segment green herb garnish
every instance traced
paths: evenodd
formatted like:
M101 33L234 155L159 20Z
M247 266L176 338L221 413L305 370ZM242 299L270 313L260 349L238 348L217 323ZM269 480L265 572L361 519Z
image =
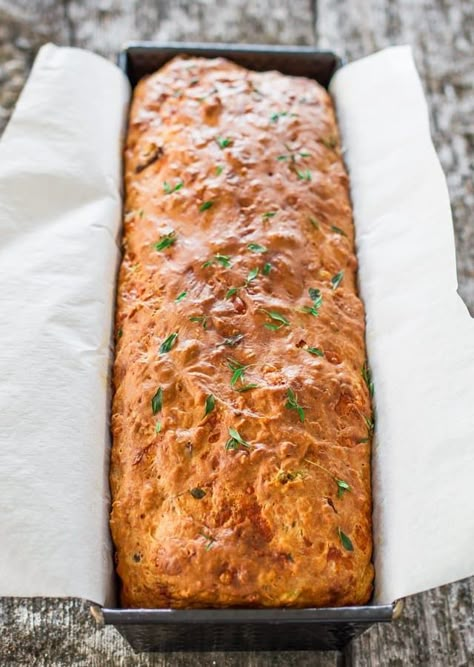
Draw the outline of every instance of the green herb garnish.
M213 259L207 261L201 266L204 268L211 266L216 262L220 264L224 267L229 269L231 265L231 261L230 256L227 255L217 254L213 257Z
M229 427L228 432L231 437L227 441L225 447L226 450L237 450L241 447L245 448L250 449L250 445L248 443L239 433L235 428Z
M249 365L244 365L237 361L233 359L229 358L227 361L228 368L233 371L230 383L232 387L239 381L242 382L245 372Z
M160 241L154 244L154 247L157 251L161 251L171 246L175 243L176 239L175 231L173 231L168 234L162 236Z
M371 397L375 396L374 395L374 384L372 378L371 371L367 363L368 362L365 362L362 368L361 374L368 388Z
M347 236L346 232L340 228L334 225L331 225L330 230L340 235Z
M121 338L123 335L123 330L121 326L117 331L117 338Z
M307 170L303 170L295 169L296 173L299 180L310 181L312 180L312 176L310 171L306 169Z
M175 333L170 334L162 343L159 349L160 354L163 354L169 352L174 345L178 337L178 332L173 332Z
M297 411L301 422L304 422L305 416L304 410L299 404L296 396L294 392L291 388L288 388L286 393L287 401L284 406L288 409L292 409Z
M209 209L213 206L214 202L213 200L207 200L209 201L204 201L199 207L199 212L203 212Z
M324 352L319 348L313 347L307 347L306 349L310 354L321 357L324 356Z
M226 294L225 299L229 299L236 294L237 294L240 288L238 287L233 287L229 289Z
M165 194L171 194L179 190L184 186L184 183L181 179L176 185L172 186L166 181L163 184L163 189Z
M267 276L270 274L272 267L271 263L265 263L265 264L262 270L263 275Z
M351 489L350 485L346 482L338 478L323 466L308 459L304 459L305 462L310 464L320 469L332 478L335 482L338 488L338 495L337 493L338 498L342 497L343 493L346 491L350 491Z
M310 297L313 302L319 306L321 305L321 301L322 299L320 290L316 288L309 288L308 291Z
M259 273L259 268L255 268L251 270L250 270L247 277L245 282L245 286L247 286L254 280L258 277Z
M156 414L161 411L163 402L163 391L161 387L160 386L151 400L152 412L154 414Z
M315 288L309 288L308 292L310 297L313 302L313 306L310 307L305 305L302 309L303 312L311 314L316 317L320 316L319 315L319 310L322 304L322 295L320 290Z
M309 220L310 222L316 229L320 229L320 225L317 219L311 216L309 216Z
M206 416L214 410L215 406L215 399L214 395L211 394L206 397L205 406L205 411L204 416Z
M189 490L189 492L193 498L200 500L205 497L206 493L203 489L199 487L195 487L195 488Z
M351 489L350 485L346 482L342 480L335 478L336 483L338 487L338 492L337 494L338 498L342 497L344 493L344 492L348 491L352 490Z
M369 436L374 430L375 426L375 422L373 418L371 418L364 416L364 420L366 424L368 430Z
M232 139L224 137L218 137L217 136L216 141L221 149L227 148L228 147L233 143Z
M278 155L276 159L279 161L283 161L290 160L292 164L291 166L294 167L296 160L297 156L304 158L311 157L311 154L306 151L297 152L293 152L288 144L285 144L285 146L290 153Z
M223 170L223 166L221 165L217 165L215 169L215 174L218 176L222 174Z
M255 243L248 243L247 248L251 251L257 253L265 253L268 251L266 247L262 245Z
M244 336L243 334L237 334L232 336L224 338L223 344L230 347L234 347L236 346L243 340Z
M340 271L335 275L331 278L332 290L336 290L340 284L342 280L344 275L344 271Z
M262 214L262 218L266 219L274 217L276 214L276 212L274 211L269 211Z
M353 545L350 539L341 529L342 528L338 528L338 533L342 546L348 551L353 551Z
M259 385L251 383L242 386L236 389L236 391L240 393L244 393L258 387Z
M182 301L187 295L187 291L183 291L175 298L175 302L178 303Z
M270 121L273 122L277 122L279 118L284 117L289 115L289 112L287 111L281 111L279 112L275 112L270 115Z
M155 433L159 433L160 432L162 427L162 423L159 421L157 421L155 427Z
M273 311L268 311L264 310L264 311L270 319L278 323L279 324L267 323L264 324L265 328L272 330L278 330L284 326L289 326L290 324L286 317L277 312Z
M206 316L193 316L188 318L191 322L195 322L201 324L203 328L203 329L207 329L207 323L208 317Z
M202 531L200 531L200 535L204 537L207 541L205 548L207 552L208 551L212 548L212 545L217 541L213 537L207 534Z

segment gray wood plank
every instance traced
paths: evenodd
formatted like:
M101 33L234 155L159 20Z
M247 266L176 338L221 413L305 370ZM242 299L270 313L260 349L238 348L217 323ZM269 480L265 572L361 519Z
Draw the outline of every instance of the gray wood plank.
M301 0L296 3L285 0L261 0L257 3L250 0L218 2L214 0L162 0L158 2L151 0L129 2L118 0L98 3L91 0L72 0L66 4L67 14L72 24L75 43L108 56L116 52L122 44L133 39L143 39L167 41L227 41L306 44L314 42L314 26L313 3L309 0Z
M459 291L470 311L474 313L474 197L473 175L474 133L474 6L472 2L460 0L381 0L355 1L350 3L318 0L317 39L319 45L333 49L350 61L390 45L407 43L411 44L427 97L434 143L446 175L452 203L458 266ZM351 658L358 667L386 665L416 665L465 666L474 664L474 578L407 599L405 612L400 620L390 625L376 625L352 644Z

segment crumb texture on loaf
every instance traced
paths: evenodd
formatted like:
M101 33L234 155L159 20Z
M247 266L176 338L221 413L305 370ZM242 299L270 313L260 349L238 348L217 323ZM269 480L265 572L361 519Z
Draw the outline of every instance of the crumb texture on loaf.
M124 607L296 607L365 604L372 591L370 460L372 420L369 380L365 368L364 311L356 290L356 263L348 185L332 103L326 91L315 82L271 72L253 73L222 59L176 58L137 86L132 103L125 154L124 254L118 282L111 480L113 499L111 524Z

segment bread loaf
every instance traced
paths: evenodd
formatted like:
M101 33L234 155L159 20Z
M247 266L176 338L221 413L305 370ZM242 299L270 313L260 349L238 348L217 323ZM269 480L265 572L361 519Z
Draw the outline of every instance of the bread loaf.
M357 294L353 225L348 185L332 103L328 93L314 81L273 72L253 73L223 59L178 58L138 84L133 97L125 153L124 253L118 283L111 478L113 501L111 524L124 607L296 607L355 605L367 602L372 588L370 457L372 422L369 375L366 369L363 306Z

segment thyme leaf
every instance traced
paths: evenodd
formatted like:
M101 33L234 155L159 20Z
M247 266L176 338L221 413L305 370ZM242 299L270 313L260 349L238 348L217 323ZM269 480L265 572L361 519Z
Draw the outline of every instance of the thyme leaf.
M206 551L209 551L212 547L212 545L216 542L215 538L207 534L203 531L200 531L200 535L205 538L207 542L205 547Z
M171 334L161 343L159 350L159 353L162 354L169 352L174 345L178 337L178 334L179 333L175 332Z
M206 397L205 406L205 411L204 416L206 416L214 410L215 406L215 399L214 395L211 394Z
M296 169L296 173L299 180L310 181L312 180L312 176L310 171L308 169L304 170Z
M322 305L322 295L320 290L316 288L309 288L308 292L310 297L314 304L310 307L305 305L302 309L302 312L308 313L314 315L312 316L319 317L319 310Z
M225 268L231 268L231 260L230 256L221 254L216 254L211 260L207 260L202 266L204 268L210 267L215 263L219 263Z
M315 347L307 347L306 349L310 354L321 357L324 356L324 352L319 348Z
M243 339L244 338L244 334L235 334L235 335L224 338L223 344L230 347L234 347L238 345Z
M267 276L270 274L272 267L271 263L265 263L265 264L262 270L263 275Z
M233 387L239 381L243 380L245 372L249 365L244 365L237 361L233 359L229 358L227 361L228 368L233 371L230 383Z
M317 229L320 229L320 225L317 219L312 216L309 216L309 220L312 225Z
M249 384L244 385L236 389L236 391L240 393L244 393L255 388L258 388L259 385L253 383L249 383Z
M161 411L162 410L163 400L163 392L162 387L158 388L155 394L152 398L151 400L152 412L154 415Z
M217 165L215 169L215 173L217 177L218 176L221 175L223 170L223 166L221 165Z
M161 421L157 421L155 427L155 433L159 433L161 431L162 425Z
M364 380L365 381L369 391L371 397L375 396L374 395L374 384L372 378L371 371L366 361L362 367L361 373Z
M262 218L266 219L274 217L276 215L276 211L269 211L262 214Z
M340 228L334 225L331 225L330 229L335 233L345 236L347 236L346 232Z
M344 275L344 271L339 271L338 273L331 278L332 289L335 290L338 288L343 279Z
M266 247L262 245L255 243L248 243L247 248L251 251L257 253L265 253L268 251Z
M236 294L237 294L240 288L238 287L233 287L229 289L226 294L225 299L229 299Z
M161 251L171 246L176 242L176 238L175 231L174 231L162 236L160 241L154 244L154 248L158 251Z
M241 447L245 448L250 449L250 445L239 433L235 428L229 427L228 431L230 436L226 443L225 448L227 450L237 450Z
M208 317L203 315L204 316L195 316L189 317L190 322L195 322L201 324L203 328L203 329L207 330L207 325Z
M259 269L258 267L249 271L248 275L245 282L245 286L247 286L254 280L258 277L259 273Z
M212 200L206 200L208 201L204 201L199 207L199 212L203 212L209 209L214 205L214 201Z
M288 388L286 394L287 400L285 404L285 408L289 409L296 410L299 416L300 421L304 423L305 417L304 409L299 405L295 392L290 388Z
M289 112L287 111L278 111L280 112L275 112L270 115L270 121L272 122L276 122L280 119L278 118L284 117L289 115Z
M369 417L364 416L364 420L366 424L368 431L369 435L374 431L375 423L374 419Z
M353 551L353 545L349 537L338 527L338 533L342 546L348 551Z
M173 186L172 186L166 181L164 181L163 185L163 189L165 194L171 194L179 190L184 186L184 181L180 180Z
M216 138L216 141L220 148L223 149L229 147L233 143L232 139L231 139L227 137L222 137L220 136Z
M182 301L187 295L187 291L183 291L175 298L175 302L178 303Z
M336 483L338 487L338 492L336 497L341 498L346 491L350 491L351 489L350 485L346 482L340 479L335 478Z

